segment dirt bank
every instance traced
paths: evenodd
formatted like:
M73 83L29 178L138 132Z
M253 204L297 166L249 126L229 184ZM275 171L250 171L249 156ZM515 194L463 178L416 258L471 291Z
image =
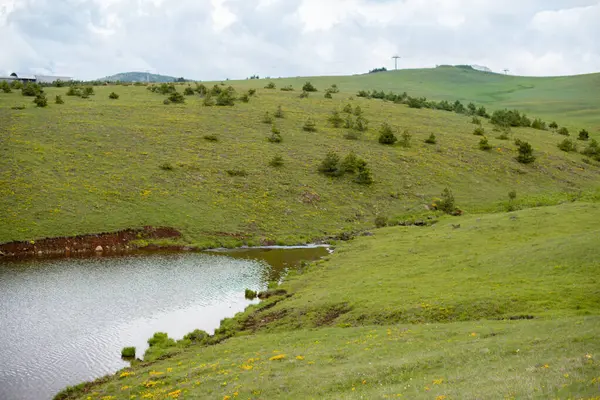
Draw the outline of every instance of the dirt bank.
M107 254L128 252L137 248L131 242L137 240L160 239L176 239L182 236L175 228L147 226L141 229L129 229L121 231L68 237L48 238L32 241L12 242L0 244L0 256L14 258L41 256L66 256L97 253Z

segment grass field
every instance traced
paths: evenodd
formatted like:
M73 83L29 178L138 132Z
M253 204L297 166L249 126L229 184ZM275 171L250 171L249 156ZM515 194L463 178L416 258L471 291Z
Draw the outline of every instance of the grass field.
M574 203L519 211L457 218L445 217L433 227L394 227L377 230L373 237L361 237L342 245L329 257L289 277L280 288L288 291L288 296L273 297L222 323L216 334L231 337L217 345L165 348L134 368L123 370L97 384L58 398L104 399L275 399L390 399L596 399L600 393L600 341L596 340L600 325L600 255L597 250L600 203Z
M309 78L320 91L303 100L298 97L301 85L308 79L274 79L276 91L262 88L271 80L229 82L240 92L255 87L259 92L247 103L238 102L234 107L203 107L200 97L188 96L184 105L163 105L164 97L137 86L95 87L96 94L89 99L65 96L66 88L46 88L50 105L39 109L18 92L0 94L0 242L111 231L148 225L177 227L183 234L185 242L204 247L265 243L297 244L340 233L371 228L377 215L396 220L427 217L426 207L446 187L452 188L459 207L468 213L504 210L510 191L517 191L516 208L598 197L600 165L594 161L585 164L582 154L561 152L556 146L564 137L552 132L522 128L514 129L509 140L499 140L489 124L483 122L492 150L482 152L470 117L442 111L410 109L404 105L355 97L357 89L381 89L427 96L432 99L471 100L487 106L489 111L507 106L517 107L569 127L574 134L584 127L598 140L600 128L597 95L588 90L600 75L559 78L518 78L449 68L412 70L347 77ZM351 177L329 178L317 172L318 165L330 149L343 156L352 152L366 160L376 182L369 186L354 184ZM345 140L346 129L335 129L326 121L332 111L348 104L361 107L370 127L358 140ZM380 145L377 141L379 126L385 122L412 134L412 147ZM274 120L283 137L283 143L268 143L271 126L260 121L268 110L272 115L280 104L286 117ZM532 165L517 163L515 138L531 142L538 160ZM324 89L335 82L342 91L325 100ZM304 132L302 126L309 117L316 121L318 132ZM285 164L279 168L269 167L269 161L279 154ZM432 132L437 136L437 145L423 143ZM243 170L248 176L230 176L227 171ZM278 88L291 84L297 90L283 93ZM66 101L63 105L52 104L57 93ZM107 98L111 91L119 92L118 101ZM206 135L217 135L218 142L205 140ZM11 109L24 104L24 110Z

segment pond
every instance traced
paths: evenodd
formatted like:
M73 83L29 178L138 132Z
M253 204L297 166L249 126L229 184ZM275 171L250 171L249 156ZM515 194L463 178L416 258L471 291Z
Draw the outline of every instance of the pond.
M180 339L188 332L199 329L212 333L223 318L232 316L252 303L244 298L244 289L263 290L268 282L279 279L286 269L304 260L314 260L328 253L324 247L266 248L204 253L165 253L111 257L76 258L49 260L30 260L15 262L0 261L0 399L14 400L49 399L65 387L112 373L128 365L119 355L124 346L136 346L139 358L147 347L147 339L158 331L167 332L171 338Z

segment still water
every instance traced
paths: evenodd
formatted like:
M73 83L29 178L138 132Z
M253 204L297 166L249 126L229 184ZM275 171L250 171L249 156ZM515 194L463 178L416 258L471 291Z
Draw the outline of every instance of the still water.
M211 333L218 327L221 319L232 316L252 303L244 298L244 289L263 290L269 281L278 279L285 270L302 260L314 260L327 253L327 249L316 247L296 249L257 249L205 254L193 253L162 254L51 260L33 260L6 263L0 260L0 400L17 400L50 399L64 387L105 375L128 365L120 359L120 350L125 346L136 346L139 358L147 347L146 340L159 330L176 339L197 328Z

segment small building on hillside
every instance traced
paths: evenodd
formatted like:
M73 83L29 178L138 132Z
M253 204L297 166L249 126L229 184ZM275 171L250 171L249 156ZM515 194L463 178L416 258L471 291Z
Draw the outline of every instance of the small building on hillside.
M31 82L36 82L36 78L34 75L24 74L18 74L14 72L10 75L10 76L24 83Z
M8 77L4 77L0 79L5 80L18 80L24 83L31 82L39 83L50 84L57 81L68 82L72 81L74 78L63 76L57 76L39 75L23 74L14 72Z

